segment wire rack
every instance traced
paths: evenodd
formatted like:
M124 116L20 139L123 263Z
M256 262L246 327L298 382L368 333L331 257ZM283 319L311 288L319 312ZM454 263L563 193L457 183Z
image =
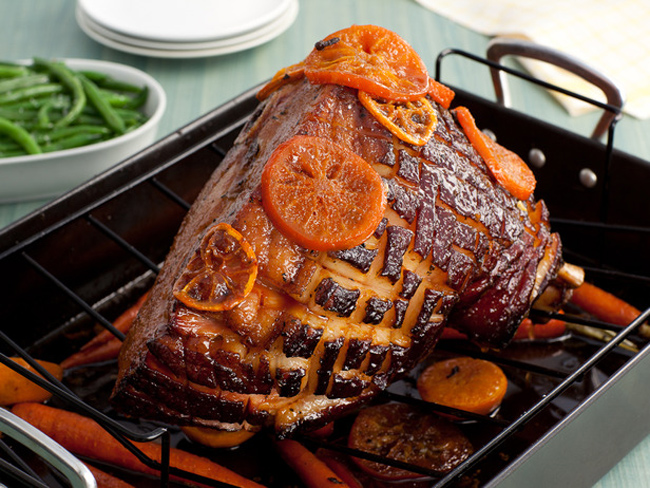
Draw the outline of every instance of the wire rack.
M0 255L0 273L14 277L9 288L3 290L5 316L0 332L0 362L53 393L55 403L93 418L149 467L161 471L155 486L168 487L175 476L213 486L229 486L169 466L169 447L179 440L175 427L125 422L105 403L106 393L88 395L86 390L57 381L32 358L60 360L89 338L100 325L122 340L125 336L113 327L112 320L151 285L180 222L207 176L220 163L256 104L253 90L185 127L59 201L4 233ZM342 433L327 441L305 436L300 439L309 447L377 461L425 475L426 481L417 486L453 487L474 478L481 485L491 485L519 458L534 455L536 444L565 421L577 409L648 352L647 340L637 333L650 314L650 307L626 327L600 322L575 311L561 316L569 322L615 332L607 343L576 334L553 341L519 344L500 352L484 352L462 341L442 341L433 355L462 354L489 359L502 366L515 385L496 416L477 416L420 401L413 383L418 371L391 386L377 401L406 402L424 410L459 416L477 446L474 454L446 475L348 448L345 442L346 419L342 420ZM647 261L635 266L600 259L609 248L605 243L601 249L585 254L579 246L565 248L565 255L586 268L588 278L600 281L632 300L646 295L650 284ZM648 246L650 229L644 225L610 223L600 210L598 219L590 221L561 217L551 222L574 245L586 233L594 233L613 246L624 245L638 253ZM9 439L0 439L0 475L24 486L67 486L57 469L34 469L32 456L20 452ZM270 486L297 481L294 474L270 460ZM162 442L163 454L161 463L148 458L133 442ZM612 165L614 126L612 122L606 146L598 149L607 169ZM10 356L21 356L44 377L38 377L10 360ZM610 186L604 183L598 199L611 206ZM259 456L268 443L245 450L243 456ZM471 95L458 91L457 97L480 105ZM452 53L474 58L463 51L445 52L438 61L438 74L441 58ZM225 463L237 457L237 452L226 454ZM509 69L477 58L496 69ZM114 371L115 363L99 365Z

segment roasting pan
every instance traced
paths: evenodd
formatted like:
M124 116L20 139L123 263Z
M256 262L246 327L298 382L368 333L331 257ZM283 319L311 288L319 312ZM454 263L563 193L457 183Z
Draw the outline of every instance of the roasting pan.
M650 399L645 386L650 383L649 346L637 330L650 314L650 205L648 201L650 163L612 148L619 108L608 103L598 105L612 114L605 143L578 135L454 87L456 94L454 105L466 105L503 144L531 161L538 182L536 196L545 200L551 212L553 228L561 233L567 261L585 267L588 279L636 305L644 313L622 330L569 310L569 320L617 331L608 343L574 333L552 341L518 343L500 352L485 352L459 341L443 341L432 354L462 353L491 359L503 367L511 383L502 407L493 418L464 418L460 423L478 451L448 475L400 485L404 487L482 486L491 487L591 486L650 432ZM204 182L221 161L246 120L256 107L256 87L183 127L125 161L0 232L0 294L3 314L0 324L0 360L8 365L7 356L19 355L59 362L77 349L102 326L106 326L150 287L185 213ZM52 404L92 416L126 444L133 440L175 445L205 455L271 487L301 486L298 478L281 461L269 440L260 434L235 450L206 450L188 443L175 427L120 418L107 402L116 372L115 361L69 370L63 384L42 380L38 382L54 392ZM23 432L7 412L0 409L0 430L8 435L0 439L0 481L12 486L87 486L84 469L37 433ZM422 406L413 383L417 372L392 386L378 401L403 401ZM344 441L349 419L342 419L332 440L302 439L311 448L326 448L346 457ZM160 481L102 466L136 486L177 486L168 480L169 467L162 464ZM439 56L436 75L442 82L441 63L449 54L488 64L492 70L529 78L497 63L450 49ZM204 479L205 485L223 486Z

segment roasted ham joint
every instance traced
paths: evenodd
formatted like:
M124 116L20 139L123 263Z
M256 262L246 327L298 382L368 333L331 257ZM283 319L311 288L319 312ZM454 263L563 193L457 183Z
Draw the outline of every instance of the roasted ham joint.
M258 93L259 105L189 211L161 271L122 347L112 402L122 413L184 425L229 430L270 430L280 437L320 426L360 406L409 371L431 351L445 328L455 328L483 347L505 348L532 307L558 307L580 280L562 261L560 237L550 231L546 206L534 198L535 176L518 156L482 134L467 107L452 107L454 92L430 77L422 60L404 40L384 28L369 25L346 28L319 41L304 60L278 72Z

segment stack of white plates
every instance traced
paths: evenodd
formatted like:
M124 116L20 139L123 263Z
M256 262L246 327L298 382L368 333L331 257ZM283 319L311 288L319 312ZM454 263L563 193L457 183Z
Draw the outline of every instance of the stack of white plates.
M222 55L249 49L267 42L283 33L294 21L298 13L298 0L77 0L76 18L80 27L89 37L111 48L139 55L172 58L186 58Z

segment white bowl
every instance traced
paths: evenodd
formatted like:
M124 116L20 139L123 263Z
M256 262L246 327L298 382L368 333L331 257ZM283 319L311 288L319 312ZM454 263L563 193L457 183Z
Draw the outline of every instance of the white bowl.
M85 59L61 59L70 69L95 71L105 73L118 80L141 86L147 86L149 90L147 101L142 110L148 119L144 124L132 131L112 139L81 147L48 153L6 158L0 158L0 203L14 202L54 197L60 195L86 181L156 141L158 125L166 107L166 95L159 83L149 75L133 67L105 61ZM22 61L28 65L32 61Z

